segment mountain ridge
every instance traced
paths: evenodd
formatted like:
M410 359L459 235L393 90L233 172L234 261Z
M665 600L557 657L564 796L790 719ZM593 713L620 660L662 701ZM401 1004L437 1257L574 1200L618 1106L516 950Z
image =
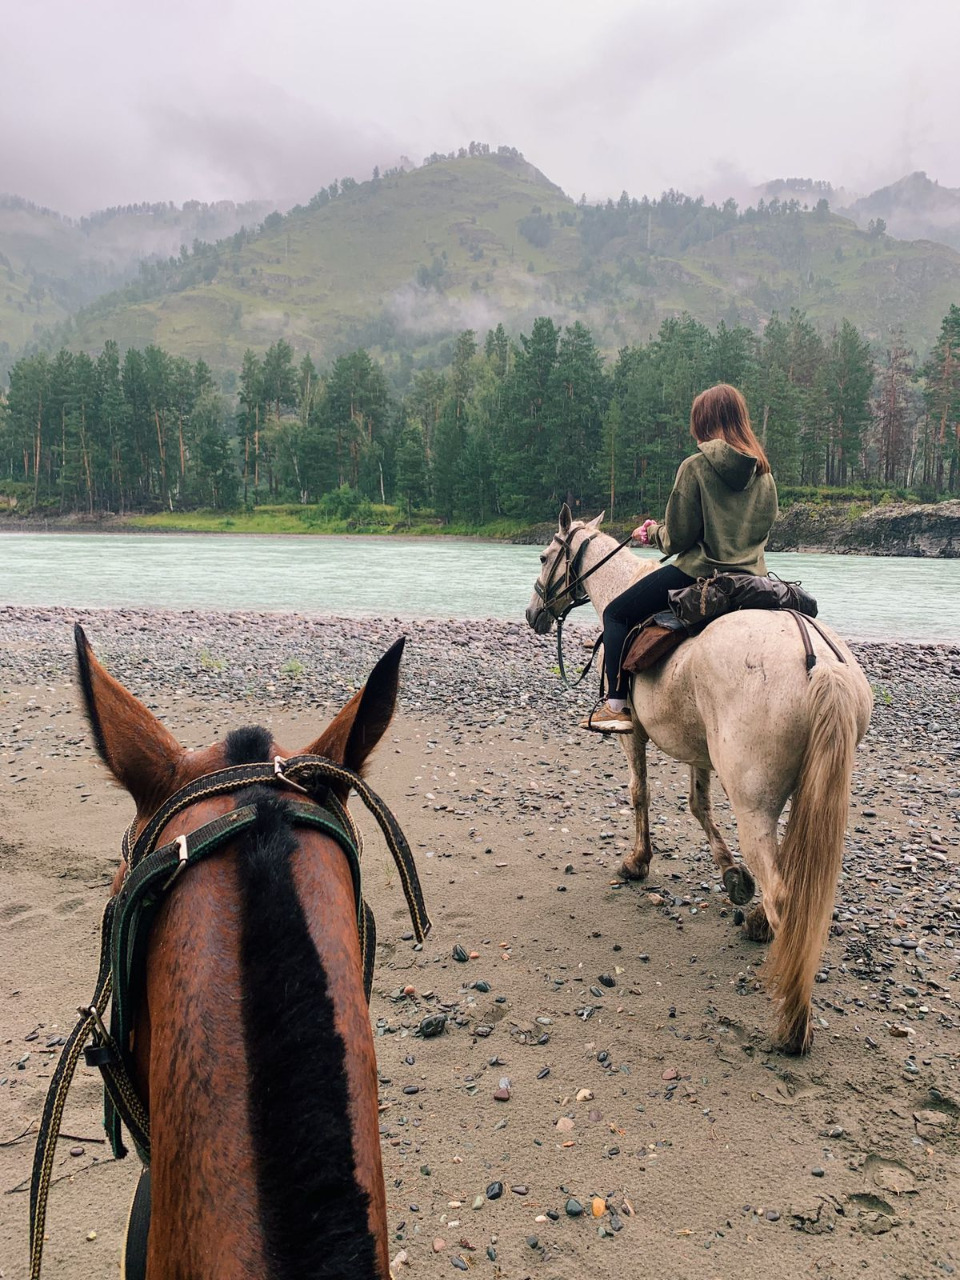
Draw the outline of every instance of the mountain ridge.
M239 219L242 206L220 201L229 231L216 242L197 240L192 253L137 261L137 278L127 276L80 308L45 287L34 270L27 323L8 328L3 308L17 302L17 274L4 233L10 202L0 201L0 339L0 357L10 361L24 343L99 348L109 336L140 347L152 342L220 368L238 367L245 346L266 346L281 337L324 358L362 344L404 360L429 358L429 350L458 328L484 329L502 321L515 332L543 313L563 323L584 320L607 350L651 336L664 318L686 311L711 325L721 320L760 327L772 312L798 306L828 328L846 314L878 345L887 340L894 318L918 348L931 344L947 307L960 293L960 255L941 243L903 241L858 227L856 219L883 217L903 206L906 189L923 198L916 174L856 202L848 217L815 206L829 184L793 179L767 185L792 197L773 196L758 210L739 211L668 193L658 201L621 199L597 206L576 203L514 148L434 158L414 171L395 169L361 184L348 178L284 214L271 209L253 229ZM127 206L81 219L101 256L89 257L75 296L110 281L109 231L135 226L137 218L160 219L161 240L197 225L215 207L189 201L186 206ZM52 243L74 224L47 210L51 262L69 247ZM939 199L960 195L921 176ZM803 209L795 193L808 190L813 208Z

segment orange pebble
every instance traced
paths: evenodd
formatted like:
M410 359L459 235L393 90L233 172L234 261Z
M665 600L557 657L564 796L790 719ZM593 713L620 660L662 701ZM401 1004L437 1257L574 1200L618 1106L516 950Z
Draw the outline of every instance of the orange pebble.
M602 1217L606 1210L605 1200L599 1197L594 1197L591 1203L592 1215L596 1218Z

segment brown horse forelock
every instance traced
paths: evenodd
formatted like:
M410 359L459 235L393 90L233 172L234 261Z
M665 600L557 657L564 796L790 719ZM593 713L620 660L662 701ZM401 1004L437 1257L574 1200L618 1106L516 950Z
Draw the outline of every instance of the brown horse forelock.
M319 833L292 830L281 793L261 788L203 801L172 820L162 839L167 840L241 804L257 801L260 822L232 847L191 869L161 912L151 937L145 1009L138 1028L136 1058L153 1117L153 1218L148 1275L160 1277L206 1274L211 1255L236 1258L235 1276L258 1275L277 1280L332 1280L337 1277L377 1280L387 1277L386 1212L379 1147L376 1063L363 989L350 870L339 846ZM200 771L284 754L264 729L232 733Z

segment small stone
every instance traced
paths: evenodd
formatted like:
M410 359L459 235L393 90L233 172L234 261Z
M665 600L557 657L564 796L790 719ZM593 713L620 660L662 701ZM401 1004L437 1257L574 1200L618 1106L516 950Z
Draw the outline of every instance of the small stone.
M535 1235L526 1236L526 1242L529 1247L534 1250L539 1247L539 1238Z
M591 1201L591 1210L593 1217L597 1218L602 1217L606 1210L605 1199L598 1197L593 1197Z
M501 1087L494 1091L493 1096L494 1100L505 1102L510 1100L511 1094L511 1090L506 1087Z
M418 1094L420 1090L419 1086L411 1085L404 1087L403 1092L405 1095L412 1096Z
M481 1209L485 1201L485 1197L482 1195L477 1195L474 1199L472 1205L473 1210L477 1211Z
M95 1241L97 1238L97 1232L94 1230L90 1230L86 1235L86 1240L89 1242Z
M408 1264L408 1255L406 1250L400 1250L393 1258L391 1264L392 1269L396 1270L399 1266Z
M614 977L608 974L602 974L598 976L598 980L604 987L613 988L617 985Z
M486 1249L486 1254L489 1260L494 1262L497 1260L497 1256L496 1249L492 1245L488 1245Z
M502 1196L504 1188L502 1182L498 1181L493 1181L487 1186L485 1194L487 1199L492 1201L498 1199Z
M767 1209L764 1214L765 1219L770 1222L776 1222L780 1220L781 1216L779 1212L773 1209Z
M821 1178L825 1176L825 1171L821 1166L817 1166L811 1169L811 1175L817 1178Z
M404 996L412 996L416 994L416 988L412 985L408 985L403 988L403 992Z
M433 1240L432 1245L433 1250L436 1254L442 1252L446 1247L446 1243L444 1239L438 1237Z
M537 1079L540 1080L545 1079L550 1073L550 1067L543 1067L537 1074Z
M439 1035L444 1031L447 1021L447 1015L442 1013L440 1014L431 1014L421 1020L417 1029L417 1033L424 1038L431 1038Z
M590 1101L594 1099L594 1094L589 1088L581 1088L576 1095L576 1101L578 1102Z
M521 1196L526 1196L528 1193L528 1186L525 1184L518 1184L516 1185L512 1185L510 1189L514 1193Z
M560 1132L571 1132L575 1127L575 1122L572 1118L565 1116L559 1118L556 1124L556 1129Z
M69 1153L72 1157L82 1157L85 1153L85 1147L77 1145L70 1148Z
M623 1229L624 1224L620 1217L616 1213L612 1213L610 1219L609 1225L611 1230L614 1232L618 1232Z
M452 956L454 960L460 963L466 963L468 960L468 955L464 948L458 943L453 947Z
M457 1269L465 1272L468 1271L468 1265L464 1259L459 1255L455 1255L451 1260L452 1265Z
M584 1212L584 1208L580 1201L572 1197L566 1201L564 1208L568 1216L573 1217L580 1217Z
M676 1068L667 1068L662 1072L661 1079L664 1081L673 1081L678 1079L679 1074Z

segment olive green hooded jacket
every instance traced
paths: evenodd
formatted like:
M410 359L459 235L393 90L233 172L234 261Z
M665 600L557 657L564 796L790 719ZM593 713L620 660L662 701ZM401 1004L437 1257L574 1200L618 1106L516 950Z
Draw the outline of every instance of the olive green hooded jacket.
M663 522L649 526L649 542L664 552L665 557L676 556L676 567L695 578L729 570L765 575L764 547L778 512L777 488L771 474L756 474L756 459L735 449L719 437L698 445L698 452L686 458L680 466L667 505Z

